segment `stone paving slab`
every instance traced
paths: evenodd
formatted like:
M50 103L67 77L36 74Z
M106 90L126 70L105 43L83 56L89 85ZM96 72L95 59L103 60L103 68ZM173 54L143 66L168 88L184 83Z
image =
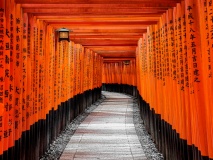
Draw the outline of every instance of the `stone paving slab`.
M103 92L106 98L81 124L78 128L75 133L71 138L59 160L100 160L104 159L113 160L146 160L146 157L139 141L134 127L133 120L133 102L132 98L126 95L118 93L107 92Z

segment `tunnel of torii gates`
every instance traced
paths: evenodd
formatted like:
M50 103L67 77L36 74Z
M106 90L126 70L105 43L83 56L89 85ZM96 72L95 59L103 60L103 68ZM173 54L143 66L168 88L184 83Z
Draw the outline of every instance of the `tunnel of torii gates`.
M213 159L213 120L212 116L213 106L213 87L212 83L213 49L213 8L212 0L90 0L0 0L0 156L0 160L34 160L40 158L63 129L87 107L101 97L101 90L105 90L126 93L137 97L142 118L157 147L167 160L202 160ZM58 31L61 27L69 30L70 41L59 41Z

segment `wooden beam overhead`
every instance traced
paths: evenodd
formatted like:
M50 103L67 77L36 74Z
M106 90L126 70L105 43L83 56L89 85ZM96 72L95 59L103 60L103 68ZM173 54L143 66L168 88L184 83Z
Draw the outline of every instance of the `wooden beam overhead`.
M175 3L173 4L180 2L180 0L88 0L90 1L86 0L15 0L16 3L25 4L135 4L152 3Z
M114 46L121 45L129 45L127 44L133 45L139 41L137 39L133 40L112 40L114 39L103 40L95 39L97 40L83 39L76 39L72 41L74 41L74 42L84 45L90 45L94 44L105 45L110 45Z
M128 57L118 57L122 59L118 60L120 59L117 59L117 57L104 57L103 61L105 58L110 58L110 60L106 60L105 62L110 62L119 61L130 60L134 60L136 58L134 57L129 57L131 58ZM121 58L125 58L123 59ZM115 59L115 60L114 61L114 59Z
M52 15L39 15L39 13L36 17L39 19L46 20L54 20L71 21L77 21L75 22L81 21L79 22L86 21L99 21L97 22L106 21L111 21L109 22L116 21L135 21L140 21L155 20L159 20L159 16L155 16L149 15L145 16L141 15L115 15L117 16L110 15L104 16L106 15L87 15L81 16L69 15L63 16L65 15L56 15L58 16Z
M104 30L108 29L107 30L115 29L119 30L120 29L127 29L125 30L130 29L147 29L147 25L142 25L138 24L134 25L128 24L130 25L119 25L121 26L117 25L96 25L98 26L94 25L81 25L83 26L78 25L64 24L52 24L52 26L54 26L56 28L71 28L71 30L86 29L106 29Z
M112 51L110 50L117 51L121 50L130 51L135 50L135 47L137 46L114 46L113 48L110 46L92 46L93 50L108 51L108 50ZM88 48L90 48L89 46Z
M129 57L110 57L112 58L108 57L103 59L104 63L115 63L122 62L128 60L133 61L131 60L135 60L135 58Z
M90 7L97 8L104 8L102 9L109 8L142 8L140 9L147 8L158 8L167 9L169 7L174 7L176 3L168 1L163 3L159 2L154 3L146 2L140 3L122 4L124 3L116 4L111 4L107 3L103 4L88 4L90 3L84 4L50 4L21 4L22 8L86 8Z
M120 52L113 54L105 53L101 53L100 55L105 58L119 58L117 57L123 58L128 57L135 58L135 54L129 53L118 53Z
M120 61L129 60L135 60L135 58L131 57L127 57L123 58L122 56L122 58L118 57L114 57L112 58L109 57L102 59L106 61L117 60L122 60Z
M68 16L70 17L64 16L54 16L56 17L50 16L37 16L37 19L43 20L47 22L48 23L143 23L154 22L158 22L160 18L158 17L160 16L156 16L150 17L152 16L146 17L140 16L142 17L136 16L129 16L131 17L125 16L118 17L102 16L97 16L97 17L85 15L85 16L78 17L74 16Z
M75 13L73 14L69 12L65 13L64 12L60 13L56 12L52 13L46 13L48 12L42 13L37 12L32 14L35 16L68 16L73 17L71 16L87 17L89 15L93 15L93 16L95 15L97 17L110 16L112 17L116 15L117 16L123 17L126 16L133 16L148 17L148 16L155 17L159 17L163 14L161 13L154 13L156 12L150 13L139 13L141 14L133 13L122 13L116 14L110 13L106 13L100 14L102 13L97 14L93 13Z
M118 33L116 34L123 33L131 33L129 34L133 33L131 34L136 33L144 33L148 30L146 29L129 29L131 28L125 29L109 29L111 30L105 29L73 29L71 25L70 27L68 28L72 30L71 34L74 33L74 34L83 33L88 33L103 34L112 34L116 33L114 34Z
M138 26L136 25L145 26L155 24L158 22L156 21L144 21L142 22L131 22L131 24L128 22L48 22L48 24L55 25L59 24L60 25L64 25L79 26L89 26L93 25L98 26L107 26L105 27L110 26Z
M90 40L99 39L135 39L133 40L137 39L137 40L142 36L140 35L136 36L132 36L118 35L104 35L106 36L102 35L77 35L73 36L70 36L70 39L92 39Z
M159 15L163 14L166 10L167 9L154 9L156 8L151 9L147 9L133 8L129 9L123 8L107 8L103 9L97 8L79 8L59 9L46 9L40 8L42 9L31 9L25 8L24 7L23 12L30 13L37 13L42 14L40 13L51 14L57 14L78 15L85 15L89 14L98 15L132 15L149 14L159 14Z

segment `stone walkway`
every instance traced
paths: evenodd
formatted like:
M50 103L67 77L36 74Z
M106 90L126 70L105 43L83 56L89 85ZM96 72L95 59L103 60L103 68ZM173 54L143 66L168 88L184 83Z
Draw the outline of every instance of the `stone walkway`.
M118 93L107 92L103 92L106 98L81 124L72 137L70 141L67 145L60 159L61 160L95 160L99 159L122 160L146 160L144 152L138 139L133 122L133 102L132 98L126 95Z

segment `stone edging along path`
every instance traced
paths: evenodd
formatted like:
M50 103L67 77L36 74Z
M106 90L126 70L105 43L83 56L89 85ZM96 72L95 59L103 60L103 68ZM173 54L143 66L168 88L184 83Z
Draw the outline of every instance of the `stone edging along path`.
M147 160L162 160L164 159L163 156L157 149L154 142L152 140L150 135L146 130L144 124L143 126L143 121L140 116L140 111L138 107L137 100L137 99L133 97L134 99L133 104L134 102L133 109L133 120L135 127L136 132L145 154L147 158Z

